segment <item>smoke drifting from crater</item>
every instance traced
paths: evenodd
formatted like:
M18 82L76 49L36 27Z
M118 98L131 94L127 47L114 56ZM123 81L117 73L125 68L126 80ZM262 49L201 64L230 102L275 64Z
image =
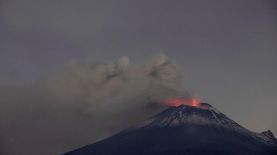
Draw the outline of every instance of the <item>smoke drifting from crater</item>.
M169 95L184 95L184 91L180 86L181 75L178 73L176 65L166 55L162 54L157 57L157 58L146 64L135 66L130 65L128 57L124 56L114 63L90 63L82 64L75 62L68 63L64 70L49 78L46 82L47 89L57 96L67 100L73 100L77 98L81 98L88 103L88 109L90 104L102 107L109 106L113 106L115 101L124 101L138 97L144 96L145 99L152 100L156 100ZM109 103L111 101L114 103Z
M57 154L88 144L112 134L130 125L146 118L164 109L166 105L159 104L161 100L174 97L191 97L181 86L181 76L178 71L176 64L165 55L161 53L158 57L144 64L138 65L130 65L128 57L124 56L120 58L115 62L101 63L89 62L85 63L75 62L67 62L65 66L59 71L32 85L21 87L1 87L0 108L1 115L0 128L1 144L4 154L20 154L24 155L35 154L45 155L50 154Z

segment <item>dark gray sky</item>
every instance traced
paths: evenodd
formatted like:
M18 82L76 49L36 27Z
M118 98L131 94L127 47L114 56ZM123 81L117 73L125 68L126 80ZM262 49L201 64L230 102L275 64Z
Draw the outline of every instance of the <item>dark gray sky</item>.
M110 61L126 55L134 62L138 63L156 55L161 51L177 62L179 69L184 76L185 86L203 101L210 103L239 123L252 130L259 132L263 130L270 129L277 135L277 34L277 4L272 0L186 0L182 1L162 0L158 1L136 0L105 1L75 0L46 1L40 0L1 0L0 5L0 84L7 85L20 85L32 82L39 78L43 77L62 65L67 61L73 59L83 61L89 60L98 61Z

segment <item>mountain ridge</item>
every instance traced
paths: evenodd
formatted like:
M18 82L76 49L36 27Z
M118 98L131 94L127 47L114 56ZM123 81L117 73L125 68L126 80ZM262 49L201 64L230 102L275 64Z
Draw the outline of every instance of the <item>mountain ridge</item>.
M273 154L277 153L277 140L269 130L261 133L255 133L243 127L223 114L215 108L206 103L202 103L198 106L193 106L183 105L176 107L171 107L147 120L137 125L122 131L106 139L65 154L63 155L109 155L118 154L125 155L129 154L138 155L142 154L149 155L156 154L158 155L167 152L172 152L168 154L195 154L199 155L206 154Z

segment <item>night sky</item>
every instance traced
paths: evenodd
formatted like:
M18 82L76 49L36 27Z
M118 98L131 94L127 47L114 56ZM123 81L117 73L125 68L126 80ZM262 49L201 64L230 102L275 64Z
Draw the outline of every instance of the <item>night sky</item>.
M277 10L277 3L273 0L186 0L182 1L162 0L149 1L145 0L122 0L118 1L64 0L57 1L35 0L1 0L0 5L0 78L1 92L12 95L12 88L16 86L25 87L47 77L69 61L88 62L115 61L122 56L128 56L131 64L140 64L163 53L176 63L178 70L182 74L184 87L202 101L209 103L240 124L251 130L258 132L270 129L277 137ZM55 148L51 153L72 148L84 143L80 143L69 147ZM9 143L4 139L1 147L8 147ZM5 107L11 107L14 105L6 105L2 99L0 104ZM10 119L1 116L3 122ZM1 123L0 127L4 128L5 123ZM11 108L6 108L8 114ZM16 92L13 97L17 99Z

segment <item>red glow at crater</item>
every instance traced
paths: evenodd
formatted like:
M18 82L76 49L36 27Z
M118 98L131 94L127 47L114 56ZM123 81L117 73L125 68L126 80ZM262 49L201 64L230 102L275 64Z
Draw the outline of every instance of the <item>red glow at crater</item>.
M181 105L197 106L199 106L199 101L195 98L194 97L189 99L184 98L180 98L168 99L165 101L165 104L169 106L173 106L177 107Z

